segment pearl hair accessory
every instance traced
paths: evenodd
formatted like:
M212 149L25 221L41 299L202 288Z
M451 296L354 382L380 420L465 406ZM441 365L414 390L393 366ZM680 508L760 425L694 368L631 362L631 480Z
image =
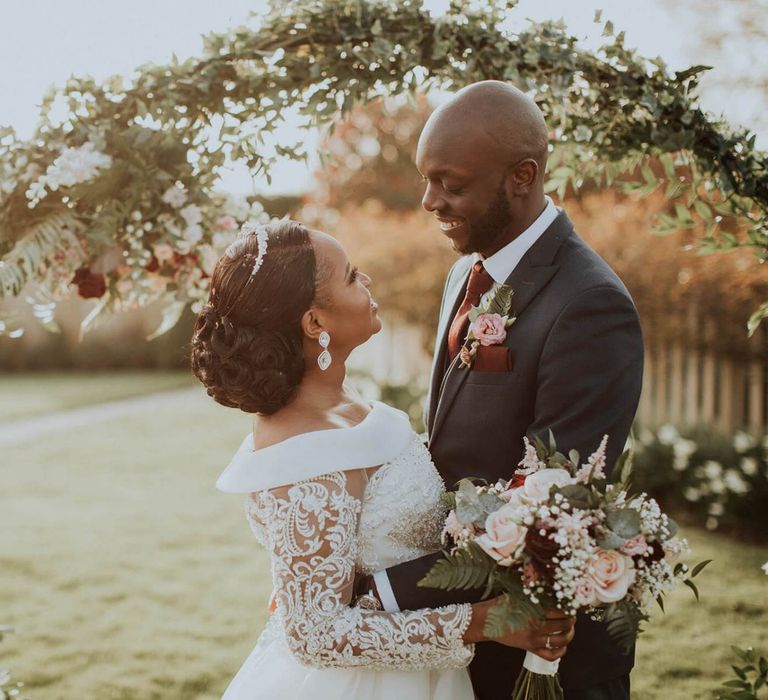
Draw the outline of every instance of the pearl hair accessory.
M245 241L249 236L254 235L257 237L258 247L258 253L251 272L251 278L255 275L261 267L267 251L268 243L268 231L265 225L261 224L257 225L250 222L245 222L242 226L236 240L226 249L225 254L230 258L235 259L242 255Z

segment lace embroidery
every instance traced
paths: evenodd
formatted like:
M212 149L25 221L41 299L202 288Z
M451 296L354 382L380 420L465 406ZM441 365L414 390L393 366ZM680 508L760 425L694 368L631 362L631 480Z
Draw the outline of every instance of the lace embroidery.
M372 477L366 489L364 502L368 505L362 513L360 523L360 569L367 573L372 573L397 564L417 558L440 548L440 535L447 510L439 499L445 489L443 482L433 465L428 451L418 436L414 435L407 448L395 459L379 468Z
M248 502L248 515L255 533L266 538L272 553L272 566L278 609L287 645L302 663L316 667L345 667L356 666L418 670L464 667L471 661L475 647L463 644L462 637L471 619L471 605L461 605L396 613L375 612L350 607L358 548L357 529L365 483L363 471L335 473L252 495Z

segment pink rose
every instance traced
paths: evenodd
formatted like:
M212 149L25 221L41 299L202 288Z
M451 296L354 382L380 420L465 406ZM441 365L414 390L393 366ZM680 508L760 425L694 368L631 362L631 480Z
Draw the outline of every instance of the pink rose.
M573 483L573 479L567 470L556 468L546 468L532 474L528 475L522 488L524 495L528 500L536 502L546 501L549 497L550 489L554 486L563 486L567 484Z
M153 246L153 250L155 258L161 263L168 261L172 259L174 255L174 250L170 245L166 244L158 244Z
M634 565L632 559L615 550L604 550L598 548L590 561L589 574L594 584L596 597L598 601L605 603L617 602L625 596L635 577Z
M485 525L486 533L479 536L475 540L480 547L501 565L510 566L513 562L515 553L521 549L524 542L527 529L513 520L514 508L503 506L498 510L492 513L487 517Z
M228 231L236 229L238 225L236 220L232 216L226 215L217 219L213 227L214 231Z
M574 592L574 598L576 603L580 606L593 606L597 604L598 600L596 595L595 584L590 576L587 576L581 580Z
M500 344L505 340L507 333L505 319L498 314L481 313L470 325L470 330L475 338L484 346L496 345Z
M648 546L642 533L638 533L638 534L627 540L619 547L619 551L624 554L630 556L644 556L648 550Z

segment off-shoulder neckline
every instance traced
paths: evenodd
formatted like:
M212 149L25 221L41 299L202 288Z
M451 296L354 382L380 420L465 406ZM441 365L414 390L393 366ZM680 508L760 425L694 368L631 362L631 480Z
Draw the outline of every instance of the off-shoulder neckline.
M370 418L379 405L384 405L377 401L368 402L370 409L364 418L354 425L348 426L329 428L322 428L292 435L279 441L265 447L256 449L253 448L253 432L249 433L250 440L248 443L251 455L257 456L261 455L267 450L278 447L287 445L294 441L310 437L322 433L326 433L338 431L348 431L357 429L364 425Z
M402 451L415 436L406 413L375 400L370 411L359 423L352 426L309 431L257 450L253 450L253 433L247 435L227 467L217 480L218 490L231 493L240 493L268 489L335 472L377 466L392 460Z

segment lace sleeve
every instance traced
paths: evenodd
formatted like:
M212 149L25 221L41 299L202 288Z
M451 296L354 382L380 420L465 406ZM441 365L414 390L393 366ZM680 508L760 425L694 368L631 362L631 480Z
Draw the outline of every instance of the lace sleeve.
M473 656L474 647L463 643L462 637L471 619L471 606L466 604L396 613L377 612L351 607L356 556L357 526L366 476L361 470L331 474L253 495L255 508L250 509L268 531L278 612L282 617L287 645L303 664L318 667L342 667L359 666L416 670L467 666Z

